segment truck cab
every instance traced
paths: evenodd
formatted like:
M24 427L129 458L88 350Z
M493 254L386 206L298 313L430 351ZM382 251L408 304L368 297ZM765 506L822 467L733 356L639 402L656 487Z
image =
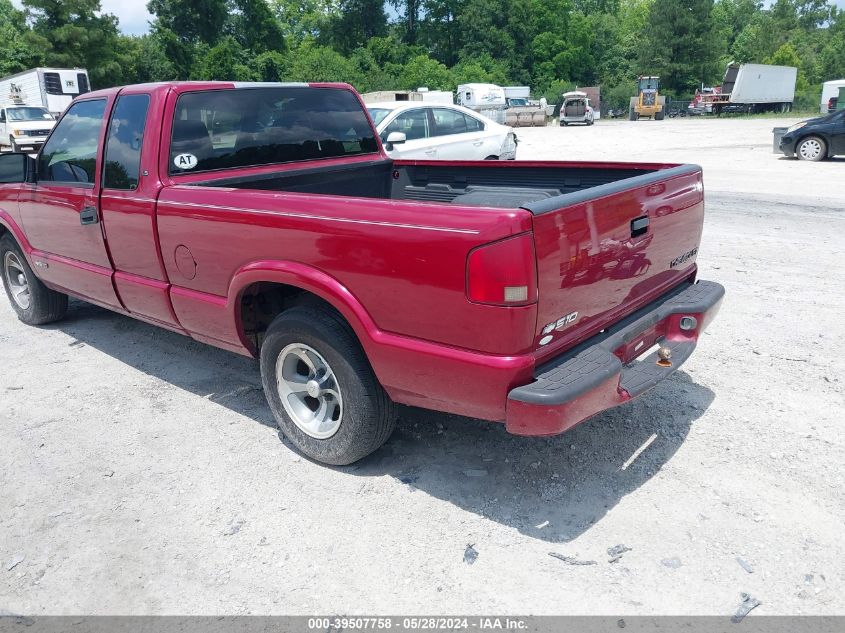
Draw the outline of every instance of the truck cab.
M47 108L35 106L14 105L0 108L0 150L10 150L14 152L37 152L43 144L56 122L54 117Z

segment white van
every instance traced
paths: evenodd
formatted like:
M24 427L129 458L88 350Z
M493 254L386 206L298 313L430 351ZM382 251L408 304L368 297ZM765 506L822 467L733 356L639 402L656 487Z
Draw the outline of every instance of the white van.
M825 82L823 85L820 103L820 113L825 114L832 112L836 109L835 105L836 101L831 102L832 100L837 98L839 94L840 88L845 88L845 79L838 80L833 80Z
M0 108L0 151L24 152L31 153L37 152L57 122L55 118L45 107L16 105Z

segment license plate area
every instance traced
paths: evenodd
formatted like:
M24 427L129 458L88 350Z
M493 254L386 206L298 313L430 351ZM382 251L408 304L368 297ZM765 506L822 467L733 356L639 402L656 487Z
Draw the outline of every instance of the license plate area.
M636 360L642 358L655 351L666 334L666 321L661 321L640 333L629 342L623 345L613 352L621 360L623 364L627 364Z

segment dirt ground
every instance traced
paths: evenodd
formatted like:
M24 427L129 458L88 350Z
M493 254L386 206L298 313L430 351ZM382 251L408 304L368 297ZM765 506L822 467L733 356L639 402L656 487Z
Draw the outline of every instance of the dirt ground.
M314 613L733 614L744 591L763 603L752 614L845 614L845 442L842 435L845 340L843 276L845 221L845 159L816 164L785 160L771 153L771 128L790 121L761 119L598 122L596 126L520 130L519 158L594 159L696 162L704 166L708 210L699 260L702 278L717 280L728 288L721 313L681 371L635 402L595 417L565 435L545 440L511 437L499 425L404 408L396 434L382 450L356 466L333 469L310 463L281 441L262 393L256 363L77 301L64 322L34 329L17 322L4 297L0 313L0 611L31 614L310 614ZM611 564L607 549L622 544L631 549ZM473 565L463 561L469 543L478 554ZM596 564L574 565L549 553Z

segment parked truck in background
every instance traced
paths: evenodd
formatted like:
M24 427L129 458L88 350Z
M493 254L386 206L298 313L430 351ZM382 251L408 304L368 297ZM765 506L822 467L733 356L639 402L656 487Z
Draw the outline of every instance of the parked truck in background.
M795 67L758 64L743 64L731 63L727 67L719 93L701 94L701 106L717 115L723 112L744 112L751 113L771 111L778 112L787 112L791 110L794 99L797 71Z
M41 146L55 123L55 119L60 115L76 96L89 92L88 72L84 69L36 68L0 79L0 151L9 150L15 152L35 152Z
M35 159L25 153L0 155L0 273L13 310L23 322L35 325L57 321L67 313L69 295L240 354L259 357L264 390L280 429L300 451L321 462L346 465L376 450L392 433L399 403L500 422L513 434L540 436L562 433L592 415L641 395L683 365L719 308L725 290L718 284L695 279L704 210L702 171L696 165L512 161L445 162L389 159L358 95L346 84L248 84L195 82L147 84L83 94L67 109Z
M69 69L53 68L35 68L0 79L0 106L14 106L21 105L41 107L45 108L56 117L62 113L75 97L89 92L90 86L87 70L80 68Z
M838 109L845 107L845 99L840 100L840 96L845 88L845 79L825 81L822 88L820 104L820 114L828 114L834 112Z

